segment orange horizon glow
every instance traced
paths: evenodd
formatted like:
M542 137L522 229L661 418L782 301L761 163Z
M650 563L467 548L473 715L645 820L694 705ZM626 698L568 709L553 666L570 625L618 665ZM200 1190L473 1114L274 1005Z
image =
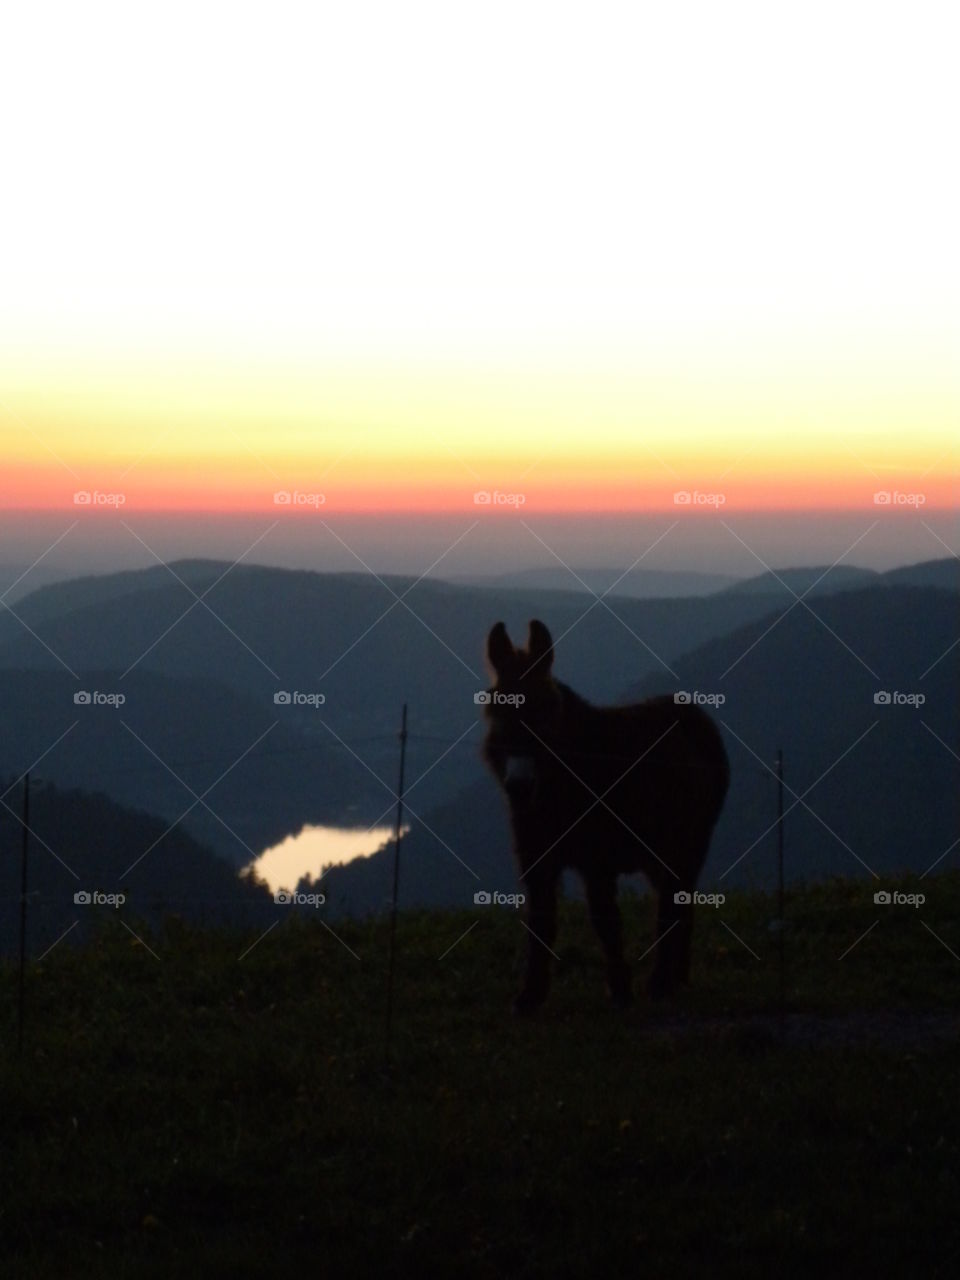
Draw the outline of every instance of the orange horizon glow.
M908 364L837 369L827 361L757 362L720 369L705 357L696 377L666 362L655 372L589 363L493 363L487 370L424 362L350 365L323 371L254 363L237 373L213 363L198 374L180 361L163 368L120 362L60 366L48 356L46 379L21 371L21 382L0 382L0 509L26 511L269 514L281 520L339 514L467 514L482 521L531 513L559 515L664 513L687 519L719 512L908 512L955 510L960 490L955 432L957 394L943 374ZM88 504L74 502L76 492L92 494ZM885 491L893 496L887 505L873 499ZM492 495L489 503L473 501L478 492ZM276 493L290 493L290 502L274 502Z
M4 492L2 509L25 512L67 512L79 518L124 518L139 513L161 514L266 515L282 520L320 520L337 515L409 515L418 517L463 514L480 521L522 518L526 515L603 515L668 514L683 520L734 513L806 512L810 514L867 511L889 518L895 513L956 510L958 481L928 478L884 480L816 477L717 485L704 481L688 485L608 483L603 487L578 484L542 486L537 485L439 488L410 484L395 488L384 484L337 488L303 485L266 492L263 488L212 493L206 482L182 486L175 492L139 485L74 487L59 480L53 485ZM274 493L290 494L290 501L275 501ZM74 501L77 493L90 494L90 501ZM475 499L477 493L490 494L489 501Z
M821 447L819 451L780 450L780 457L691 459L687 449L648 455L640 448L621 455L597 448L590 453L507 459L392 454L384 458L371 451L358 458L292 459L268 455L252 458L239 448L233 457L118 461L66 455L58 460L7 459L0 477L0 510L69 511L81 516L138 512L268 514L279 519L321 519L326 515L387 513L416 515L467 513L480 520L538 514L672 513L681 518L726 511L939 511L957 508L960 479L947 457L939 465L897 465L868 454L870 461ZM890 493L891 501L875 500L877 494Z

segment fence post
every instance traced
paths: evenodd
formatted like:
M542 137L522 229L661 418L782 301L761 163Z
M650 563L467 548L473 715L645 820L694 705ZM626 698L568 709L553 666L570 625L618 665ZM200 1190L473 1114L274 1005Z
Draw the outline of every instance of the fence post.
M30 771L24 775L24 784L22 810L21 883L19 930L18 1010L18 1030L17 1034L18 1056L22 1051L24 1015L25 980L26 920L27 903L29 818Z
M399 854L401 834L404 786L405 757L407 737L407 704L403 703L400 736L400 755L396 823L395 828L393 878L389 946L385 1055L389 1059L392 1025L395 946L398 894L399 868Z
M777 749L777 814L778 885L779 943L779 998L781 1029L785 1013L785 955L784 932L785 928L784 913L784 807L783 751L781 747Z

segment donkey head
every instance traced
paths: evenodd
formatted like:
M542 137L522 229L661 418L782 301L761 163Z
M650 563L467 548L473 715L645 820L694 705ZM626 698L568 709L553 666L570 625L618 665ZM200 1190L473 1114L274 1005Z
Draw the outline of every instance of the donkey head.
M560 690L551 675L553 644L549 631L542 622L530 621L526 648L515 649L503 623L497 622L488 634L487 659L496 679L484 708L488 729L484 749L487 761L514 800L529 800L533 797L540 770L550 759L550 746L556 738L562 702Z

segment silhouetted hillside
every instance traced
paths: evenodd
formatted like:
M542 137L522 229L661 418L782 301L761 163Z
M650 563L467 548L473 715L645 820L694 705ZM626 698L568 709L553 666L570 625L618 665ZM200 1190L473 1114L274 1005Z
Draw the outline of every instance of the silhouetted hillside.
M79 576L35 587L33 569L30 575L31 587L16 612L26 622L33 626L47 619L87 607L141 592L167 587L177 581L170 569L174 568L177 577L200 593L205 586L230 569L230 562L197 559L177 561L171 568L158 564L142 569L117 571L112 573ZM5 616L0 624L0 637L17 633L20 629L14 619Z
M834 566L818 566L779 569L739 581L723 589L724 594L746 595L761 594L785 597L789 599L807 592L812 596L836 593L858 587L868 587L877 583L879 575L871 570L841 564Z
M929 586L952 590L960 590L960 560L954 557L949 557L896 568L881 574L881 581L886 584L897 586Z
M411 706L410 779L420 778L413 801L419 809L442 803L473 779L473 765L459 748L443 755L445 746L461 738L476 740L480 731L474 694L490 682L482 657L487 631L500 618L521 633L531 616L549 617L563 662L578 673L585 694L611 700L627 685L690 646L761 616L769 606L762 598L740 597L615 602L592 607L577 593L493 591L404 578L385 579L386 585L367 575L309 573L238 565L216 582L229 566L192 560L173 566L193 590L174 580L165 568L86 579L49 587L22 601L16 611L30 630L8 614L0 614L0 669L102 673L108 688L120 690L139 673L156 673L171 681L217 682L272 714L276 691L324 695L322 708L286 706L281 722L340 753L349 766L336 804L356 803L356 816L372 821L388 803L396 774L396 743L402 702ZM194 684L176 696L179 734L186 738L212 716ZM220 758L225 769L255 735L237 732ZM31 762L21 751L4 756L18 772ZM306 809L290 805L291 826L303 820ZM272 811L283 796L268 792L263 807ZM320 778L316 788L321 799L331 793ZM246 799L251 805L258 785L251 780ZM194 598L215 583L200 605Z
M105 914L120 909L110 903L76 903L75 893L124 894L123 919L144 919L156 926L168 914L206 924L230 923L267 927L287 908L275 906L271 894L262 886L237 876L229 864L182 831L151 815L122 808L103 795L66 790L48 784L31 786L28 858L28 956L34 960L69 930L70 942L86 941ZM10 956L18 948L20 903L22 786L9 777L0 782L5 807L0 808L0 950Z
M241 565L231 569L216 562L190 562L171 566L199 595L212 586L203 604L163 568L84 579L45 588L22 601L16 612L37 634L33 636L12 616L0 614L0 666L55 668L60 664L125 671L132 663L175 676L212 677L245 690L277 687L277 682L325 678L342 692L326 704L329 715L341 715L376 700L390 676L388 723L394 729L398 704L404 699L433 703L438 679L471 692L487 678L481 660L487 630L500 617L519 630L534 615L552 616L556 635L571 628L562 642L572 661L589 668L588 680L600 696L611 696L627 681L687 646L741 625L767 607L761 602L720 598L638 601L617 599L618 622L603 605L586 612L582 593L569 591L517 592L456 586L438 581L350 574L324 574ZM601 660L586 662L599 648Z
M875 586L928 586L960 591L960 562L954 557L946 557L879 572L855 566L843 565L778 569L736 582L723 588L722 594L742 595L761 594L784 597L788 601L807 592L810 597Z
M48 567L46 563L42 561L36 564L0 562L0 595L9 606L35 592L43 585L56 582L63 577L63 571Z
M143 809L172 822L182 818L184 828L239 867L307 822L335 824L376 817L390 797L331 735L288 714L293 708L274 704L271 696L249 697L212 680L173 679L138 667L121 682L115 672L79 670L77 682L67 671L0 671L0 772L18 776L37 761L37 774L58 784L106 793L122 805ZM74 703L76 691L113 696L122 689L123 705Z
M775 785L769 771L779 747L785 759L787 869L791 878L908 870L923 872L946 854L942 869L955 864L960 823L960 677L952 649L960 632L960 599L952 593L926 588L882 587L818 599L812 610L801 605L710 643L677 660L684 690L725 696L726 701L714 714L723 726L731 762L732 784L707 868L711 880L728 872L736 880L769 885L774 873L773 832L765 833L775 817ZM630 690L637 698L667 691L673 686L654 676ZM790 806L809 790L806 805ZM897 698L925 698L921 706ZM890 704L874 699L890 694Z
M675 571L634 568L626 572L621 568L576 568L574 572L558 565L490 575L461 575L447 580L453 583L488 588L519 590L553 590L602 593L609 591L616 595L640 599L657 599L704 595L717 592L741 580L732 575L686 571Z

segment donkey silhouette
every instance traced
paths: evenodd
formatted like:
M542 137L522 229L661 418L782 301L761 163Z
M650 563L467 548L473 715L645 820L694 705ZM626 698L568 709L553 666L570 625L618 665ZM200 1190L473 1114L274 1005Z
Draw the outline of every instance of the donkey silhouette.
M665 695L627 706L596 707L551 675L554 643L545 624L532 620L526 649L515 649L502 622L495 623L487 639L487 659L496 679L483 710L488 724L482 755L507 794L515 853L526 894L528 936L525 981L514 1005L517 1012L531 1012L547 998L550 980L550 957L556 934L558 880L564 867L576 870L584 881L591 920L605 952L608 987L615 1004L631 1003L631 976L623 956L621 921L616 899L616 876L642 870L658 894L656 958L647 989L654 1000L670 995L689 978L693 916L691 900L730 781L727 756L718 728L700 708Z

